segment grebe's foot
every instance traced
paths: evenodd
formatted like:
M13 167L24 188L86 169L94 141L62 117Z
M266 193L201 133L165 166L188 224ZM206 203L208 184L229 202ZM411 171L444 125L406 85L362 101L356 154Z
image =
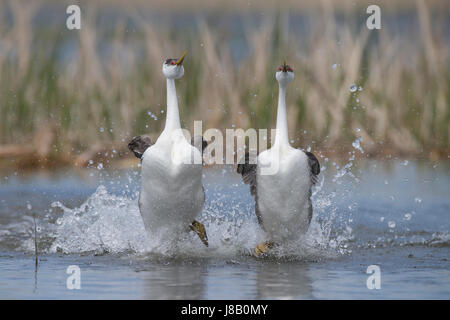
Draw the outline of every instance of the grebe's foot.
M265 242L259 243L254 249L254 254L258 257L263 256L263 255L267 254L268 250L273 248L275 243L268 241Z
M208 239L207 235L206 230L203 224L195 220L191 223L190 228L190 229L196 233L204 245L208 247Z

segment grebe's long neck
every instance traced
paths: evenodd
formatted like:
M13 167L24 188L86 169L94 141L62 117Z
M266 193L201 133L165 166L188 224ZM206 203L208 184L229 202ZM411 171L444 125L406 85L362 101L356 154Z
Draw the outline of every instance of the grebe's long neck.
M167 79L167 105L166 122L165 126L164 131L172 132L176 130L181 128L180 121L178 105L175 83L174 79Z
M276 136L275 140L274 147L276 146L281 147L279 146L289 145L288 136L287 118L286 109L286 85L279 83L279 89L278 106L277 111Z

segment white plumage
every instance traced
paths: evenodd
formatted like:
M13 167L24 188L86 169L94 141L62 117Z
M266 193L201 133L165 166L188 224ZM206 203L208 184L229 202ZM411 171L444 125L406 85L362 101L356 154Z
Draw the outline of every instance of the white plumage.
M178 232L182 230L186 230L190 223L194 220L201 210L204 202L204 193L202 187L202 164L189 164L194 153L197 157L201 157L200 151L189 143L182 134L164 132L155 143L144 152L142 160L142 183L139 203L142 217L147 230L156 231L162 227L174 229L173 232Z
M268 241L258 245L255 249L256 254L264 253L275 244L297 239L307 232L312 217L311 190L312 186L315 182L320 171L320 167L316 158L312 153L291 147L289 143L288 134L285 95L287 84L294 79L293 70L284 63L276 74L276 78L279 83L279 94L277 116L276 137L273 146L269 149L260 153L255 164L250 163L249 155L246 156L245 164L238 164L238 173L242 174L244 182L250 184L250 189L255 198L255 212L261 226L267 233Z
M185 54L179 59L167 59L163 65L163 72L167 80L167 107L165 128L155 143L151 145L150 138L147 143L144 137L135 137L128 146L142 161L142 167L141 171L142 177L139 205L140 210L146 230L151 233L163 231L175 238L182 232L186 232L190 229L196 232L205 245L207 245L207 237L203 225L194 220L201 211L205 198L202 182L202 153L186 139L181 128L175 84L175 80L183 76L184 70L182 64Z
M270 149L263 152L258 156L258 163L270 163L273 167L273 162L277 162L278 170L275 174L262 176L260 166L257 171L258 201L259 211L262 219L264 228L271 240L277 243L294 239L303 234L307 231L309 224L309 198L311 185L310 178L310 169L308 163L308 158L303 151L285 145Z

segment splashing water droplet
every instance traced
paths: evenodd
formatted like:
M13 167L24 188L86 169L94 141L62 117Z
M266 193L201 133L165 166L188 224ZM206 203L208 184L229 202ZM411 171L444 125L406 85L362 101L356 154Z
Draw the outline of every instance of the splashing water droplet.
M100 133L104 132L104 128L102 127L100 127L99 130L99 132L102 132Z
M412 216L412 214L411 213L407 213L404 215L404 219L407 221L411 220Z
M392 229L396 227L396 222L394 221L389 221L388 223L388 227Z
M158 120L157 116L150 111L147 112L147 113L152 119L156 121L157 120Z
M352 93L357 91L357 86L354 84L353 83L350 87L350 92L352 92Z
M354 141L353 140L352 146L356 149L360 151L361 153L365 153L364 152L362 148L360 142L361 144L362 139L363 138L359 137Z

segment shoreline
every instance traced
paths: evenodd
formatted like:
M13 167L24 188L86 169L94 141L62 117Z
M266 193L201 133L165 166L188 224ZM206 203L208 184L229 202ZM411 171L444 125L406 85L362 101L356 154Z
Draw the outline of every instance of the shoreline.
M114 148L114 145L109 145L103 148L95 147L78 154L71 153L49 154L47 155L41 154L36 150L19 146L9 146L5 148L0 147L0 170L5 171L22 170L29 171L45 169L54 169L73 168L86 169L96 167L100 165L102 169L123 169L137 167L139 163L138 159L134 157L128 149L124 148ZM383 159L390 160L416 160L421 161L426 160L434 162L450 160L450 148L446 148L425 150L421 152L403 152L391 147L367 151L363 149L364 153L351 147L319 147L310 150L317 156L322 163L326 158L338 162L347 161L353 154L356 161L365 160L379 160ZM206 167L220 166L224 164L218 164L216 165L207 165Z

